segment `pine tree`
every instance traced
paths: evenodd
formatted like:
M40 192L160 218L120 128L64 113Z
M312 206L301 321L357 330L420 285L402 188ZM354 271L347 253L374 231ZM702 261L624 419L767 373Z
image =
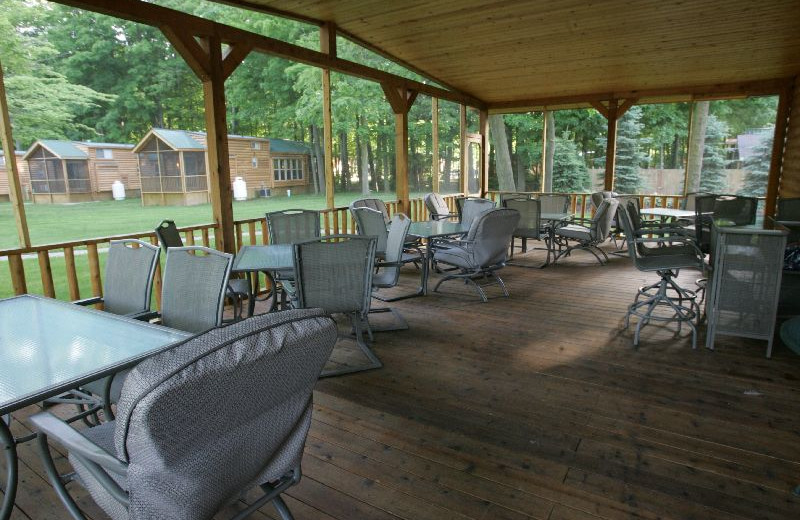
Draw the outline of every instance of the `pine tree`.
M746 196L765 196L769 173L772 153L773 141L774 136L770 133L764 136L753 150L753 154L744 161L743 165L746 170L744 179L744 183L738 194Z
M578 153L578 149L574 141L570 139L568 133L565 132L562 136L556 139L553 169L553 182L552 191L558 193L585 192L589 191L591 183L588 171L585 162Z
M647 158L641 147L642 141L640 136L643 125L640 121L642 114L642 107L632 106L618 122L616 146L615 173L614 190L620 193L639 193L641 182L639 169L645 162Z
M700 190L704 192L713 193L726 193L728 184L725 167L726 163L724 156L724 139L727 132L727 125L713 115L709 115L706 128L706 133L700 182Z

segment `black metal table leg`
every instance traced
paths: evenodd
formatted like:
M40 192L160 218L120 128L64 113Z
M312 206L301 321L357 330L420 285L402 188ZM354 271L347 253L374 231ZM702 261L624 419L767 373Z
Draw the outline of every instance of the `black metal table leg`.
M16 442L7 424L5 417L0 417L0 448L2 448L6 462L6 468L7 477L3 495L3 501L0 507L0 520L7 520L11 515L14 505L16 493L18 477L18 461L16 449Z

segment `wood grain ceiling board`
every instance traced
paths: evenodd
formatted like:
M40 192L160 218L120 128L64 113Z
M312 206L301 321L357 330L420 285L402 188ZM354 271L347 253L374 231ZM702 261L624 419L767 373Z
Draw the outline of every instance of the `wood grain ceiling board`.
M589 2L573 0L528 1L428 0L243 0L250 4L286 11L317 20L335 22L338 27L462 91L490 103L549 97L733 83L789 77L800 73L800 0L772 0L757 2L750 0L610 0Z

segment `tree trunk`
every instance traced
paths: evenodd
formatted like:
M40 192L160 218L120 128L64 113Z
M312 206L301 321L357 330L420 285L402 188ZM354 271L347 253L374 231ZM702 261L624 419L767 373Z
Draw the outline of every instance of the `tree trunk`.
M339 141L341 169L341 177L340 182L342 191L347 191L349 182L350 170L347 132L341 131L339 137Z
M324 156L322 151L321 134L320 130L316 125L312 125L311 129L314 161L316 165L315 188L315 193L319 193L324 190L325 182L324 178L325 170Z
M446 146L445 149L444 159L443 174L443 181L440 186L440 191L450 191L451 166L452 164L452 146Z
M708 101L698 101L693 104L688 151L686 173L686 192L690 193L699 191L701 172L703 160L706 129L710 102Z
M515 187L505 123L502 114L491 114L489 118L490 133L495 150L495 167L500 191L515 191Z
M369 136L365 118L362 114L359 118L359 126L361 130L359 138L359 154L360 164L359 171L361 179L361 191L363 195L368 195L370 191L369 182L369 159L368 155L369 143Z
M554 113L551 111L544 111L546 133L545 138L544 163L544 185L541 191L548 192L552 192L553 180L553 170L555 151L555 144L556 134Z

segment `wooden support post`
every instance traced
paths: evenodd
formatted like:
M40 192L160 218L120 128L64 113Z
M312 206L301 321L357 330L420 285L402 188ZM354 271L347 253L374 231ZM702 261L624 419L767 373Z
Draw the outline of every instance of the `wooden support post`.
M26 248L31 246L25 211L13 143L12 130L8 108L3 76L2 64L0 64L0 135L5 156L6 169L9 187L9 195L15 220L20 246Z
M408 113L417 96L417 92L401 87L394 87L386 85L382 85L387 100L390 104L395 115L395 141L396 171L396 193L398 201L398 210L408 215L410 211L408 177Z
M481 157L480 166L481 170L480 187L480 193L481 197L485 197L488 192L489 187L488 178L489 152L488 133L489 135L488 111L483 109L479 109L479 131L481 138Z
M792 100L793 90L792 85L788 85L780 91L777 111L776 124L774 132L773 146L765 200L765 217L771 217L775 216L783 162L783 157L790 115L793 106Z
M334 186L333 155L332 115L331 100L331 70L322 68L323 119L323 136L325 173L324 171L326 202L326 207L330 209L335 207ZM336 58L336 29L335 24L329 22L320 27L320 51L327 54Z
M432 183L432 191L438 193L440 189L440 176L439 153L439 121L438 98L432 96L431 100L432 104Z
M616 143L618 112L618 104L617 100L610 100L607 111L608 115L606 159L605 166L604 189L608 191L613 190L615 165Z
M462 104L460 106L460 149L461 185L460 190L465 196L468 195L468 181L467 177L468 169L468 159L467 154L468 150L467 141L467 123L466 106Z
M547 133L548 129L547 116L547 111L542 111L542 136L541 169L541 182L540 191L544 193L548 191L546 188L547 184Z

